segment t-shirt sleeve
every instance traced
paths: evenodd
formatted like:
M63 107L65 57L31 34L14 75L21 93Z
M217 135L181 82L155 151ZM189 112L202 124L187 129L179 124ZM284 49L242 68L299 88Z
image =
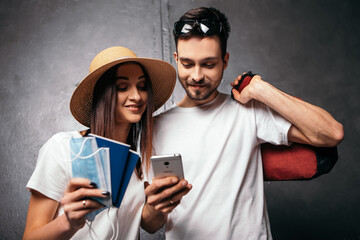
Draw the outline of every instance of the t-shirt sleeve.
M291 125L291 123L279 114L264 104L258 101L254 101L255 117L256 121L257 133L257 137L260 143L267 142L277 145L289 145L288 139L287 135Z
M57 201L61 200L64 194L64 192L69 182L71 176L70 175L71 168L70 155L69 138L66 137L61 133L55 135L46 142L42 147L39 152L36 166L34 171L26 187L37 191L48 197Z

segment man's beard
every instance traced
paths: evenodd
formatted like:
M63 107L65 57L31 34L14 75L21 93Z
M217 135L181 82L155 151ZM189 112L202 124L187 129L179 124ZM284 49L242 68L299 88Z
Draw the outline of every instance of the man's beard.
M180 82L187 95L191 100L200 101L208 99L217 89L219 85L221 81L219 81L219 83L217 86L213 86L211 83L211 82L204 80L206 79L201 79L200 81L196 82L193 80L186 80L184 84L183 81L180 80ZM199 84L204 85L201 90L189 90L188 86L192 84ZM180 79L179 75L178 78L179 79Z
M188 97L193 100L199 101L208 99L216 89L217 88L210 89L206 92L202 94L203 93L199 90L191 91L189 89L185 88L185 90L187 94Z

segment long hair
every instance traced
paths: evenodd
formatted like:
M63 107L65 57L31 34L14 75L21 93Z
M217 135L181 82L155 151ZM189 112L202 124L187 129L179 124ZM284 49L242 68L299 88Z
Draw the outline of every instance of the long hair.
M142 69L146 80L146 89L148 97L147 107L139 122L132 124L126 143L130 145L132 150L138 150L139 143L142 157L142 161L138 161L135 168L136 174L139 179L143 178L142 170L144 163L146 167L146 172L150 166L150 159L152 152L152 142L153 120L152 114L154 110L153 97L151 82L148 74L145 68L140 64L136 62L125 62L111 68L102 75L97 82L94 88L91 117L90 132L107 138L113 139L115 134L114 132L116 120L116 104L117 100L116 77L116 72L119 67L124 64L131 63L139 65Z

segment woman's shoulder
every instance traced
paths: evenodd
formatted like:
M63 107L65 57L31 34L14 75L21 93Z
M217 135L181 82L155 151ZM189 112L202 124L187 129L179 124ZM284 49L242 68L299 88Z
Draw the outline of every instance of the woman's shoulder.
M69 140L72 138L78 138L82 137L79 131L69 131L67 132L60 132L56 133L49 138L43 146L44 147L55 146L60 147L61 145L68 144Z
M65 162L70 161L70 139L74 137L74 138L78 138L81 137L80 133L77 131L73 131L69 132L59 132L50 137L43 145L40 149L39 151L38 158L38 163L42 163L46 165L51 162L51 164L58 163L57 165L63 165Z
M49 140L58 141L60 141L72 138L77 138L82 137L79 131L69 131L65 132L59 132L53 135Z

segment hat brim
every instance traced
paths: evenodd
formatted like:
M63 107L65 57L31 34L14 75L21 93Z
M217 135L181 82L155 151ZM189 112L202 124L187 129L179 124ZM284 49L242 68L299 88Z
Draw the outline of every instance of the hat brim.
M90 127L92 106L93 95L95 84L106 71L117 64L128 62L136 62L141 64L147 71L151 82L153 94L153 100L155 111L158 109L168 100L172 93L176 83L176 70L172 65L164 61L156 59L135 57L128 57L124 58L121 58L104 65L90 73L87 77L83 79L74 91L70 101L70 110L75 119L85 126Z

